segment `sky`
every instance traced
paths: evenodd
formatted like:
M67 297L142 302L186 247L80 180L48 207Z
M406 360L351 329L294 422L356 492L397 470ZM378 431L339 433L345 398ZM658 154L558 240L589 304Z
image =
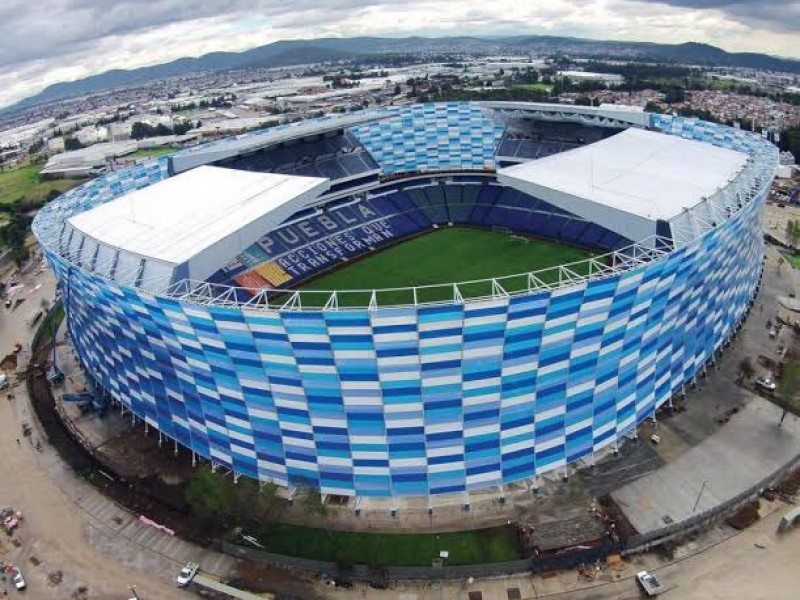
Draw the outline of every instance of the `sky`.
M800 58L800 0L353 0L61 0L1 0L0 5L0 107L34 94L53 83L72 80L116 68L130 69L214 51L239 51L284 39L309 39L321 37L382 36L522 35L531 34L563 35L601 39L649 41L665 43L706 42L731 51L753 51Z

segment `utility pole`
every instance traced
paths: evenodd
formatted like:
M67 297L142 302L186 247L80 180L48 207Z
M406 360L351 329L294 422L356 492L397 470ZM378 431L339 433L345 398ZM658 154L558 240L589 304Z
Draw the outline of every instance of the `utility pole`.
M704 490L709 482L708 480L704 480L701 487L692 511L693 514L695 512L699 503Z

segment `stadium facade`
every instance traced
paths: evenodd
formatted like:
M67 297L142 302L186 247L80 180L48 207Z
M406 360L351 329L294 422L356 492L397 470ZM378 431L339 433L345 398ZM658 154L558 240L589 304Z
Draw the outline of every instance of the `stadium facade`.
M32 227L59 282L69 333L80 362L96 387L178 445L239 474L284 485L313 485L327 493L366 497L420 496L474 491L558 471L617 443L694 380L739 327L759 286L763 260L762 208L777 164L776 148L753 134L699 120L620 109L510 103L446 103L383 109L292 124L212 143L105 175L63 195L39 212ZM298 282L404 237L453 224L499 229L591 248L599 255L584 263L509 278L392 291L372 290L321 292L292 291ZM708 159L691 190L681 183L694 155ZM624 174L613 164L615 148L627 139ZM651 158L652 172L633 182L643 156ZM620 205L613 181L637 192ZM275 200L275 186L294 185L301 176L300 187ZM213 216L216 198L230 219ZM584 193L571 188L573 179L584 181ZM161 217L148 222L148 206ZM669 201L673 189L681 205Z

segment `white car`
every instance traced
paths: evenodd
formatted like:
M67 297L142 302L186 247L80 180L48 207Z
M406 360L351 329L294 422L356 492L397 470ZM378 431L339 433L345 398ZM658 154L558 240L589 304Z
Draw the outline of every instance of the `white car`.
M26 584L22 575L19 569L15 569L14 574L12 578L12 582L17 590L22 590L26 588Z
M636 574L636 577L646 593L650 596L656 596L664 591L663 587L655 575L650 573L647 571L641 571Z
M176 581L179 587L185 587L193 579L197 572L199 568L199 563L195 562L189 562L183 567L179 573Z
M770 392L775 391L776 387L776 383L771 379L763 376L758 376L754 381L756 385L765 390Z

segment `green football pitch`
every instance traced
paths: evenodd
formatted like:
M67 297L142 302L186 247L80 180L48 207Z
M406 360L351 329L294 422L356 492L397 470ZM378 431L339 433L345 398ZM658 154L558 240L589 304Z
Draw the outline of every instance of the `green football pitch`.
M593 255L589 251L551 241L523 238L504 232L455 227L435 229L425 234L397 244L330 272L300 287L305 292L339 290L339 306L368 306L372 292L341 292L341 290L377 290L376 299L379 306L394 304L413 304L414 298L412 290L392 290L386 288L401 288L436 285L431 288L418 288L416 301L421 303L452 299L454 293L451 285L438 285L459 282L458 290L464 298L487 296L492 293L492 282L466 283L462 282L520 274L583 260ZM526 289L528 284L527 276L522 275L501 280L502 287L510 292ZM301 302L306 306L321 306L328 300L328 294L303 293ZM556 270L539 275L547 284L558 280ZM585 265L577 265L569 268L580 274L586 273Z

